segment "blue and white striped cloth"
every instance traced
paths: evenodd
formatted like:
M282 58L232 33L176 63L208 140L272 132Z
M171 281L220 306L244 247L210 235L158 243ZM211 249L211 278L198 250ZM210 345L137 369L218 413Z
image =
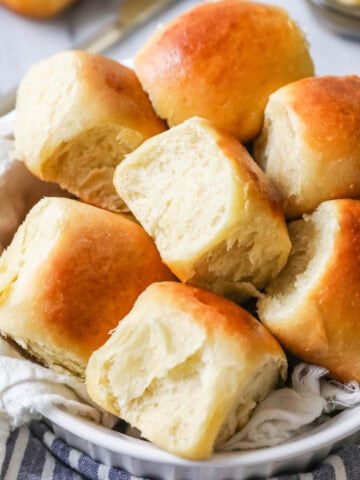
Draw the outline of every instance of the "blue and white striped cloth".
M113 468L100 464L81 452L71 447L55 436L49 427L44 422L34 421L28 426L24 426L12 433L9 437L1 461L0 480L77 480L81 479L102 480L139 480L139 478L119 469ZM342 448L329 457L314 472L292 475L282 475L271 480L360 480L360 447L353 445L349 445Z

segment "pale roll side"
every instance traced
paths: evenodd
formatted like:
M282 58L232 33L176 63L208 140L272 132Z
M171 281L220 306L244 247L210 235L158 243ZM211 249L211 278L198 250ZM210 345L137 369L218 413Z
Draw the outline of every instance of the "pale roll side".
M255 144L254 154L255 158L279 191L285 213L288 218L297 218L306 213L310 213L323 201L342 198L360 198L360 76L353 76L335 77L327 76L304 79L286 86L272 94L265 111L265 119L263 131Z
M258 302L258 311L260 319L281 343L286 348L303 361L328 368L332 377L343 382L355 381L360 382L360 335L359 330L360 312L360 202L355 200L334 200L322 203L313 214L290 224L289 229L293 247L287 264L280 274L266 289L266 293Z

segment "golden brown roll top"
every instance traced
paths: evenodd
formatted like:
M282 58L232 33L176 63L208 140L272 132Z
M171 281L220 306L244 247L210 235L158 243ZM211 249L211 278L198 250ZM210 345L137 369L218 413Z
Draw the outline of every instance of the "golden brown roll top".
M140 430L144 437L172 453L192 459L204 459L210 456L215 444L224 441L246 424L254 408L286 375L287 365L286 358L280 346L267 330L249 314L234 303L212 293L174 282L152 284L138 299L130 313L122 321L107 342L91 356L86 373L86 379L88 391L93 400L106 410L118 415Z
M148 93L155 109L161 118L165 118L170 126L176 125L195 115L206 118L243 141L248 141L258 134L262 126L264 109L269 95L284 84L315 74L306 39L296 23L292 21L283 9L254 2L235 0L202 3L174 20L151 37L135 59L135 69L144 88Z
M24 16L40 18L45 18L53 16L57 14L63 10L76 0L0 0L0 4L5 6Z
M126 210L126 207L115 191L112 182L114 168L126 154L132 151L146 139L165 130L164 125L156 116L146 95L132 70L112 60L87 53L72 51L58 54L32 67L21 83L17 99L17 119L15 128L16 148L17 157L24 162L33 173L43 179L56 182L86 202L114 211Z
M224 132L213 127L207 120L194 118L147 141L129 156L117 167L114 179L116 189L129 206L133 213L156 243L164 262L182 281L239 299L254 295L277 275L286 262L290 248L290 243L284 217L277 200L277 195L263 173L240 143L234 138Z
M295 218L314 210L322 201L341 198L360 198L360 77L354 76L340 77L327 76L300 80L284 87L272 94L266 108L264 129L256 144L255 151L256 159L279 190L287 217Z
M16 234L11 244L0 258L0 330L3 335L12 339L43 363L57 370L69 372L82 377L90 354L107 340L109 333L130 310L139 294L152 282L175 278L162 263L153 242L139 225L126 219L121 215L108 212L68 199L48 198L40 201L30 212Z
M289 229L293 247L287 264L280 274L266 289L266 295L257 303L260 319L284 346L301 359L313 364L322 366L328 369L333 377L343 382L354 380L360 382L360 337L359 333L360 307L360 202L355 200L335 200L322 203L313 214L290 224Z

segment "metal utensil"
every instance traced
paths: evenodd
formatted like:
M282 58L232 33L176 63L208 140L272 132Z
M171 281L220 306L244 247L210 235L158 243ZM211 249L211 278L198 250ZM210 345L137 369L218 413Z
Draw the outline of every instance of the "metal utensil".
M142 25L155 17L171 4L175 3L176 0L125 0L120 6L117 18L106 25L99 31L74 48L97 54L105 51L116 44Z
M353 39L360 40L360 7L342 4L336 0L307 0L308 3L315 15L324 26L339 35Z
M360 18L360 5L353 5L340 2L342 1L336 0L322 0L323 4L324 3L330 8L338 12L348 16Z
M120 5L116 18L108 23L92 36L88 38L83 42L76 45L72 48L79 50L84 50L88 52L99 54L104 52L122 40L137 29L159 14L172 4L177 0L124 0ZM15 108L17 87L0 99L0 116L4 115Z

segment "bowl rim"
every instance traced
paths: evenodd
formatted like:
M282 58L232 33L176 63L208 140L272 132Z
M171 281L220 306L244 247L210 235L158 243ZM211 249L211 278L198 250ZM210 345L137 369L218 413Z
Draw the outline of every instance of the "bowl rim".
M342 411L324 423L315 427L315 434L310 430L305 434L276 446L250 450L223 452L215 452L210 459L202 461L187 460L172 454L147 441L137 439L95 423L88 418L73 414L55 405L50 405L40 412L45 418L65 431L93 444L115 453L130 456L137 459L154 463L186 467L218 468L257 465L272 462L278 462L308 454L333 445L360 430L360 406Z

